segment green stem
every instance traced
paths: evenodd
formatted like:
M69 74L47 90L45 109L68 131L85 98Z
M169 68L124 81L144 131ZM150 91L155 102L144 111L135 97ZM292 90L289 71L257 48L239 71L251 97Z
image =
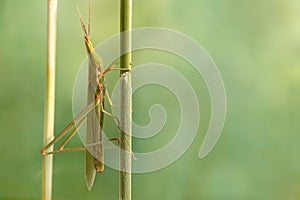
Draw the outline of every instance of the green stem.
M46 97L45 101L44 124L44 135L43 144L45 145L50 142L53 138L54 120L55 93L55 77L56 43L56 28L57 6L57 0L48 0L48 46L47 55L46 78ZM52 154L47 156L43 156L42 161L42 200L51 200L52 196L52 178L53 158ZM50 151L54 150L52 146L49 150Z
M131 77L130 72L122 70L121 72L120 84L121 82L121 97L120 114L121 112L120 121L121 125L120 138L120 148L125 151L120 151L120 184L119 199L124 200L131 200L131 161L132 143L131 139L132 127L132 100ZM121 0L120 11L120 33L121 31L120 45L121 53L126 51L127 53L123 54L120 59L120 67L123 68L131 69L131 33L130 33L132 25L132 0ZM125 31L127 33L121 33ZM130 153L124 153L128 151Z

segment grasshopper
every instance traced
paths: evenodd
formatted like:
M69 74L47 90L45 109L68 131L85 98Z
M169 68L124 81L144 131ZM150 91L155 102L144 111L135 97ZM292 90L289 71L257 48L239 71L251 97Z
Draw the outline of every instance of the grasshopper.
M60 152L85 151L85 178L88 191L92 188L97 172L102 173L104 170L104 147L102 135L104 119L104 114L113 117L118 123L118 127L120 130L120 124L118 119L104 109L104 102L106 97L109 104L112 105L108 92L106 91L104 77L106 73L112 70L129 70L126 68L117 68L115 67L118 63L112 65L105 69L104 64L101 58L94 49L90 37L90 5L89 7L89 12L88 27L86 28L85 24L78 8L76 7L84 35L85 44L88 55L89 64L88 69L88 88L87 107L82 110L56 137L40 150L40 152L43 156ZM78 129L86 120L87 122L86 147L78 147L64 148L67 142L74 136ZM58 146L57 150L51 152L47 152L47 149L52 146L64 136L69 133L65 140ZM117 140L119 144L119 138L113 138L109 140ZM90 152L94 152L93 156Z

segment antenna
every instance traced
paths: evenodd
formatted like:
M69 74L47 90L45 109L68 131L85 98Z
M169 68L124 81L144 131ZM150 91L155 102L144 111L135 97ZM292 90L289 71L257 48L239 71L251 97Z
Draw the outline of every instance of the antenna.
M76 4L76 9L81 22L82 28L83 31L86 37L89 37L89 32L87 30L82 17L78 7Z
M91 8L90 4L91 6L90 0L89 0L89 4L88 17L88 35L90 35L90 6Z

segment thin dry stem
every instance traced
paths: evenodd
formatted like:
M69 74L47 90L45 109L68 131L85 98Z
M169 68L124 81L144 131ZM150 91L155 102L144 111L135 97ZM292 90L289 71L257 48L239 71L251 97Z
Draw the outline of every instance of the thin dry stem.
M54 119L55 94L55 71L56 49L56 29L57 7L57 0L48 0L48 46L47 55L46 78L46 97L45 102L44 125L44 135L43 144L45 145L53 139ZM47 156L43 156L42 161L42 200L50 200L52 197L52 174L53 158L52 154ZM50 151L54 150L51 147L49 150Z

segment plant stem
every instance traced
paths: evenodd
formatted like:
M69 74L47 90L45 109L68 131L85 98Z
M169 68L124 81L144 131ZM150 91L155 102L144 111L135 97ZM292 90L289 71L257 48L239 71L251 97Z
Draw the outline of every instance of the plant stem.
M130 72L122 70L121 72L120 84L121 82L121 97L120 114L121 112L120 121L121 125L120 138L120 149L121 147L120 156L120 184L119 199L124 200L131 200L131 161L132 143L131 139L132 127L132 95L131 80L131 76ZM121 0L120 11L120 33L121 31L120 46L121 55L120 62L120 68L126 68L131 70L131 37L132 15L132 0ZM125 51L126 53L122 55Z
M47 55L46 78L46 97L45 102L44 125L44 135L43 144L45 145L53 139L54 119L55 94L55 71L56 49L56 29L57 7L57 0L48 0L48 46ZM42 161L42 200L50 200L52 197L52 178L53 158L52 154L47 156L43 156ZM54 150L52 146L49 150L50 151Z

